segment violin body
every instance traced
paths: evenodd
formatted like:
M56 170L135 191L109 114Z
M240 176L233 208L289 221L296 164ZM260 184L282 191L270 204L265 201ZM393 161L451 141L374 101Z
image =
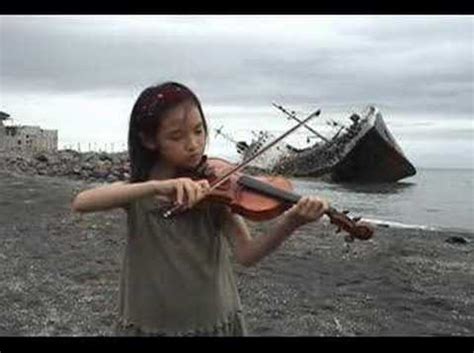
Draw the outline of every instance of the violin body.
M224 183L215 188L206 198L205 200L223 203L229 206L233 212L253 221L264 221L272 219L278 216L291 207L291 203L282 201L270 196L267 196L250 189L238 181L245 176L240 173L235 173ZM207 177L211 185L214 180L216 180L235 167L225 160L217 158L207 158L207 166L212 172L212 176ZM288 179L278 176L257 176L252 178L261 182L286 191L293 191L292 183Z

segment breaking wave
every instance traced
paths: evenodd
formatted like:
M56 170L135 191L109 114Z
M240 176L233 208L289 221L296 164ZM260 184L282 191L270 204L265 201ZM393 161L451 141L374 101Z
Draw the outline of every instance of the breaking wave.
M410 229L418 229L430 231L434 231L441 230L441 229L442 228L425 225L410 224L392 221L382 220L376 219L364 218L361 220L369 222L378 226L385 227L393 228Z

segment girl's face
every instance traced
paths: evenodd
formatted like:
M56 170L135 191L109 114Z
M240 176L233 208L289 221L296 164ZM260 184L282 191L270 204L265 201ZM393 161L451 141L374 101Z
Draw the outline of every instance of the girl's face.
M189 102L185 102L168 111L163 118L157 131L156 142L160 156L160 160L173 168L192 168L198 165L204 153L206 138L206 134L203 123L203 118L196 104Z

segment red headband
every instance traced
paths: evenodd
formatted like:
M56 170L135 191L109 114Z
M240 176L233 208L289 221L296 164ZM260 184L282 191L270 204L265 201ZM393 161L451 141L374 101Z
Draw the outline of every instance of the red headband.
M153 116L157 108L161 106L164 107L178 101L183 101L184 99L192 97L192 93L188 89L173 85L168 85L160 89L155 91L151 93L147 100L147 102L142 105L141 110L145 116Z

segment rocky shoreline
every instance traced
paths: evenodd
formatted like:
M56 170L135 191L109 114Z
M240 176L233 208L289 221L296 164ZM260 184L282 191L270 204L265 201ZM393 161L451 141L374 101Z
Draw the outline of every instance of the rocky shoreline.
M86 152L82 153L74 150L66 149L55 152L21 153L9 153L3 152L0 156L0 169L8 170L14 172L31 175L59 176L63 176L74 179L80 179L90 181L102 181L111 182L128 179L130 176L130 166L128 152L109 153L103 152Z
M263 336L472 336L474 332L474 297L472 287L474 276L474 233L377 227L374 239L346 244L341 235L335 235L333 227L324 221L302 227L274 253L252 268L244 268L235 263L235 271L250 335ZM0 170L0 286L0 336L113 336L121 258L125 240L125 214L120 210L79 215L70 212L70 202L77 192L108 180L92 177L84 180L14 172L14 168ZM253 236L265 236L272 222L256 223L248 222ZM466 241L447 241L461 238Z

